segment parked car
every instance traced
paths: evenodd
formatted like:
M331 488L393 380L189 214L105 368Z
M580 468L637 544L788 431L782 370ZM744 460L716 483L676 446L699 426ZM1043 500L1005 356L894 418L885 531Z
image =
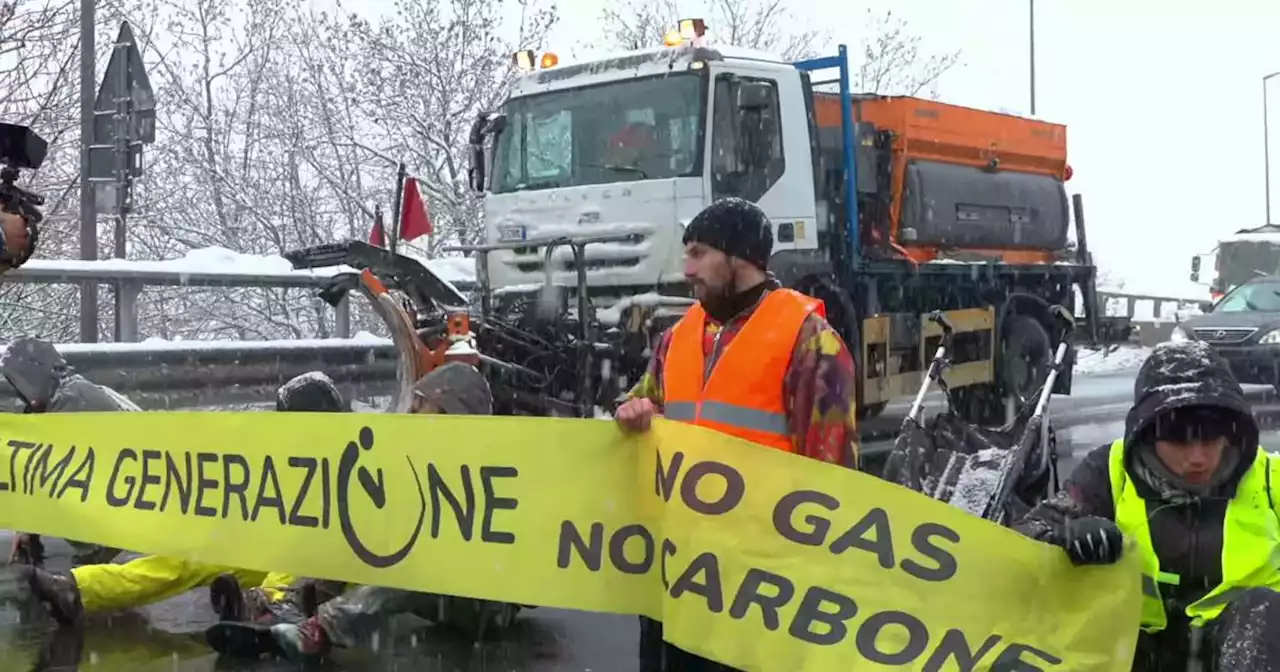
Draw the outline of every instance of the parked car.
M1265 276L1253 279L1232 289L1205 313L1182 322L1172 332L1171 341L1194 340L1208 343L1228 361L1240 383L1272 385L1280 392L1280 276Z

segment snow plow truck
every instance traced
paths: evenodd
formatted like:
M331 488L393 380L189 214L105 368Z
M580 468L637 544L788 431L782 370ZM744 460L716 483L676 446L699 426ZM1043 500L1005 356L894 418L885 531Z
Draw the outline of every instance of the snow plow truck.
M915 98L853 94L846 48L829 57L788 63L764 53L707 44L704 21L686 20L657 47L565 66L554 53L519 52L514 57L521 70L502 108L479 115L471 132L471 186L482 195L487 240L482 245L454 248L476 255L479 298L469 320L479 352L491 366L494 393L504 413L589 415L612 407L641 374L657 337L693 303L682 272L683 228L703 207L722 197L742 197L760 205L774 223L771 271L786 285L825 301L829 320L841 333L858 360L860 416L876 415L892 400L918 390L942 332L927 316L940 309L953 327L952 364L945 377L958 411L970 422L1000 424L1044 382L1053 353L1054 304L1074 309L1079 287L1090 323L1096 319L1095 271L1086 248L1081 200L1067 196L1066 128L1061 125ZM393 286L406 283L365 244L353 241L360 254L294 259L298 267L338 262L364 266ZM416 300L414 321L427 351L438 351L447 337L445 313ZM1070 394L1070 357L1053 392ZM1073 209L1077 241L1069 240Z

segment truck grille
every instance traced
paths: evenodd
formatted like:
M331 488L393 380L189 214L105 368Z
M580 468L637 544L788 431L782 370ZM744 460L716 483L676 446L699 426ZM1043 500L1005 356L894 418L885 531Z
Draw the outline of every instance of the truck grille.
M1254 334L1258 328L1240 327L1228 328L1195 328L1194 332L1197 339L1210 343L1221 344L1229 344L1242 342Z

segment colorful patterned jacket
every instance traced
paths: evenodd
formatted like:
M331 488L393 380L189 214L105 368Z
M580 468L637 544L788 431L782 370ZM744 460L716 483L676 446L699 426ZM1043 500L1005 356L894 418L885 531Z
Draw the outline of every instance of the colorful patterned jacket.
M817 315L811 315L801 328L784 381L784 396L789 400L787 414L797 453L815 459L852 468L858 467L858 440L856 420L856 375L852 355L833 327ZM671 337L669 328L662 336L644 375L628 394L632 398L648 398L661 410L663 403L662 372ZM721 331L720 347L726 347L754 311L754 306L722 326L709 319L704 337L704 355L710 356L717 332ZM771 279L771 288L779 285Z

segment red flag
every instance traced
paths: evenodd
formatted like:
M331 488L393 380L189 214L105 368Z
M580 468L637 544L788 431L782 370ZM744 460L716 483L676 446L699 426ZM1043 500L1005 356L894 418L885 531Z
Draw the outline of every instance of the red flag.
M368 242L371 245L382 248L386 248L386 238L382 218L381 209L375 210L375 216L373 225L369 235Z
M404 184L399 233L399 239L407 242L424 235L430 235L433 231L426 204L419 191L416 177L407 177Z

